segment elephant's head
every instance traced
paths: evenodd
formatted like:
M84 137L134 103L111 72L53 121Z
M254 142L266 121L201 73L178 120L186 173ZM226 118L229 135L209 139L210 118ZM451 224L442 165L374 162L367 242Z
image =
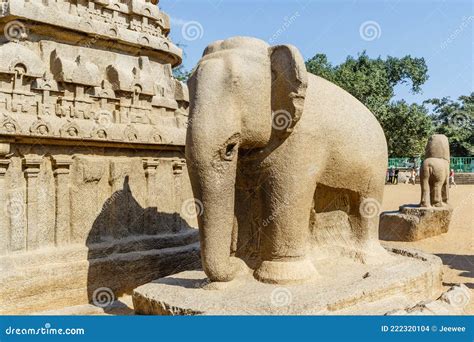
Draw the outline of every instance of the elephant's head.
M450 159L450 154L449 143L448 139L445 135L441 134L435 134L430 137L426 146L425 153L425 158L439 158L447 160L449 163Z
M198 218L201 236L201 251L203 268L211 281L230 281L239 269L239 260L230 257L234 211L235 184L238 153L241 149L249 150L263 148L273 139L285 139L290 133L302 114L307 84L307 74L302 56L294 47L287 45L271 47L261 40L251 38L237 37L222 41L218 41L207 47L202 58L188 83L190 94L190 111L186 145L186 152L193 191L197 199L203 202L203 212Z

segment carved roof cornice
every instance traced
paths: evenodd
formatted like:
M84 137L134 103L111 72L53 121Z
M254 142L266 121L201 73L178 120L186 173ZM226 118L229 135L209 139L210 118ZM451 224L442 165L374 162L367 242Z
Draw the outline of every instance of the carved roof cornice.
M46 25L50 27L47 32L52 36L56 35L64 40L68 39L67 31L87 36L96 43L100 41L112 41L136 48L152 50L159 53L164 61L175 66L180 64L182 59L182 51L168 39L170 27L168 15L160 11L158 6L154 5L151 0L129 0L124 3L118 0L11 0L2 2L3 6L0 12L0 24L13 20L25 20L33 23L27 28L30 32L42 34L42 26ZM70 35L71 42L77 43L77 36Z

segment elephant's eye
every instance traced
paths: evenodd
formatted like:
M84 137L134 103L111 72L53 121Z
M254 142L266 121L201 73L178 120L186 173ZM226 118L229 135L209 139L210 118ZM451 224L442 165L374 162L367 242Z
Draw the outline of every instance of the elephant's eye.
M236 144L235 143L231 143L226 146L224 158L226 160L232 160L233 157L235 153L236 148Z

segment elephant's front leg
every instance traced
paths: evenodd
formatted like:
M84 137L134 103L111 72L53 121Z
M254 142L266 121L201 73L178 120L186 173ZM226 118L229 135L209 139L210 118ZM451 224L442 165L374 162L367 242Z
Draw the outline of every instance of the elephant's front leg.
M255 272L255 277L262 282L284 284L301 282L314 277L317 273L313 265L308 258L309 242L310 238L308 226L313 197L316 186L315 176L309 172L305 172L309 167L288 163L280 169L274 171L265 179L263 187L262 234L261 256L262 262Z

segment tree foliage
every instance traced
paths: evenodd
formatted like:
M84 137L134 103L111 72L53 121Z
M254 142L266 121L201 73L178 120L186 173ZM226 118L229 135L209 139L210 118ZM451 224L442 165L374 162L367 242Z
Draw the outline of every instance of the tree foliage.
M431 99L424 102L425 104L433 106L433 118L436 132L446 135L450 142L451 156L474 156L474 132L473 128L474 118L474 91L470 95L461 96L456 102L448 98L436 99Z
M424 106L416 104L408 104L404 101L399 101L394 103L389 104L386 116L383 122L383 126L387 140L389 153L391 157L415 157L423 155L426 144L429 137L433 132L433 124L427 110Z
M173 76L180 81L186 83L190 76L191 76L192 72L185 69L183 65L179 65L179 66L174 68L173 71Z
M433 124L424 106L414 104L410 105L403 101L393 102L395 85L404 84L411 84L411 91L418 94L421 90L421 86L428 80L427 67L424 59L407 56L402 58L390 57L384 59L380 57L373 59L364 52L356 58L349 55L342 64L333 66L324 54L318 54L306 62L307 70L316 75L323 77L345 89L368 107L374 114L381 124L386 136L390 157L418 156L422 154L427 140L433 130Z
M186 70L183 64L180 64L180 65L174 68L173 71L173 76L178 80L184 83L186 83L191 75L193 71L194 70ZM183 58L187 57L186 56L186 49L187 45L177 42L176 46L183 50Z

